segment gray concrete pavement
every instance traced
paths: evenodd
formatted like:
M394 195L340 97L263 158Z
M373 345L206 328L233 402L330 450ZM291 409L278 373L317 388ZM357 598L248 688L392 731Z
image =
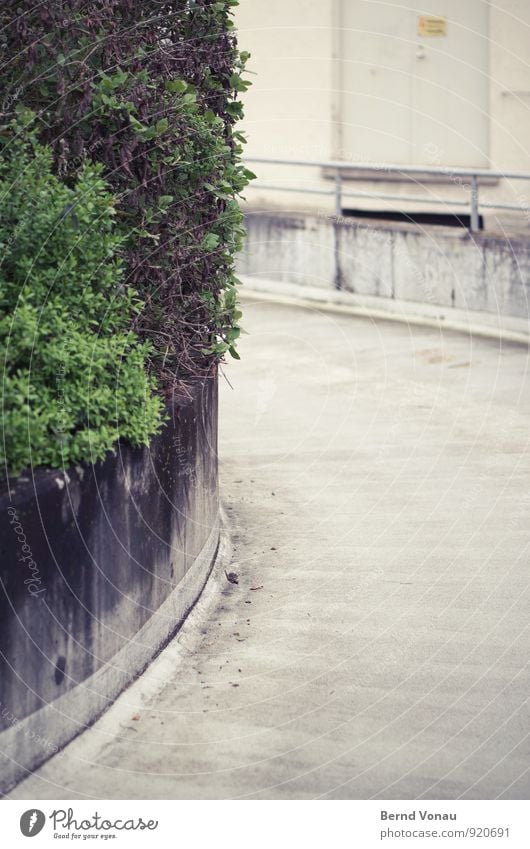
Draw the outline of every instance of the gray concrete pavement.
M528 798L528 555L530 539L529 358L524 347L448 333L269 303L247 303L241 362L226 368L233 390L222 380L222 488L233 546L229 568L239 573L239 585L225 581L222 564L181 635L103 718L11 794L13 798Z

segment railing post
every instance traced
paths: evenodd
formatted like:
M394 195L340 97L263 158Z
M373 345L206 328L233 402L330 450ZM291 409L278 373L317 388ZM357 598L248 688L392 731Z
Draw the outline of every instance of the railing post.
M342 286L342 277L340 259L340 249L339 245L340 233L340 224L342 212L342 176L339 168L336 168L335 173L335 219L333 227L334 243L334 253L335 271L334 280L335 288L340 290Z
M474 233L479 230L479 198L478 179L477 175L472 175L471 180L471 206L470 229Z
M337 217L340 217L342 213L342 179L340 170L337 167L335 175L335 213Z

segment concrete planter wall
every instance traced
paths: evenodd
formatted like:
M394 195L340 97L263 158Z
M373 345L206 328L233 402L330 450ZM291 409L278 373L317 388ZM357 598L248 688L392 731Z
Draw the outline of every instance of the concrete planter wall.
M408 321L418 319L451 327L513 338L526 343L530 337L530 241L522 236L508 237L488 233L472 234L461 228L434 227L322 215L285 213L271 210L246 210L247 239L239 261L239 273L248 288L274 295L329 302L374 315L379 314Z
M0 787L4 792L93 721L140 672L178 628L203 587L216 554L219 532L217 474L217 381L212 379L196 383L191 400L171 410L171 419L149 448L135 450L120 444L117 454L94 466L77 467L65 473L39 471L30 479L21 478L1 496L0 561Z

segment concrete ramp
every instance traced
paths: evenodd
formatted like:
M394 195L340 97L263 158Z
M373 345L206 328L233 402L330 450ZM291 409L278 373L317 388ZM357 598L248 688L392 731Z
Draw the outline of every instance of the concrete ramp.
M199 604L178 637L100 721L12 793L12 798L523 798L528 797L528 596L528 547L530 542L529 355L524 346L391 322L373 321L306 308L254 302L246 305L242 361L225 368L231 386L223 378L221 428L222 490L232 542ZM237 583L226 580L224 569L237 573Z

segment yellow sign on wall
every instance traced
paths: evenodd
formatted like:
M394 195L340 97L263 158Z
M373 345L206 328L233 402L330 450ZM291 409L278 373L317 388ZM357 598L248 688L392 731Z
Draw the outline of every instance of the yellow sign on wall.
M418 19L418 27L417 29L418 35L425 37L442 36L447 36L447 20L445 17L435 16L420 16Z

